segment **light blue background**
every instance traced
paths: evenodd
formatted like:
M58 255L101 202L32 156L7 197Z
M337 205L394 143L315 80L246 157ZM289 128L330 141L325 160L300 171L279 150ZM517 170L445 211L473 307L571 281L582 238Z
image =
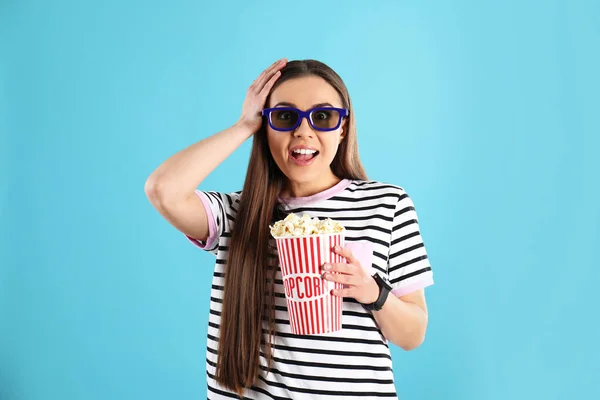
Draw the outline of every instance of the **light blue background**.
M356 110L361 157L371 178L403 185L415 201L437 281L428 292L430 323L426 344L411 353L393 349L397 386L401 399L490 400L521 399L600 399L599 291L600 203L599 177L600 5L594 1L401 1L287 2L115 1L49 1L3 0L0 4L0 195L0 400L205 399L205 343L213 257L193 247L149 205L143 190L146 177L169 155L236 122L247 86L275 58L317 58L333 66L347 82ZM241 189L249 155L248 141L200 186L205 189L228 191Z

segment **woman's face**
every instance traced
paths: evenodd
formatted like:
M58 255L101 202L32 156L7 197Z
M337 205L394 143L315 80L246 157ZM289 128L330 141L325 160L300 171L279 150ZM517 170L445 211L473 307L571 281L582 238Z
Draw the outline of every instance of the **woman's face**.
M295 130L284 132L275 130L267 124L267 135L269 147L274 160L293 186L308 186L318 188L321 181L325 185L334 178L330 166L337 152L339 144L345 135L344 131L346 118L342 120L340 127L332 131L324 131L314 130L307 119L303 119L300 124ZM268 107L293 107L306 111L316 106L343 108L342 101L336 90L322 78L314 76L296 78L285 81L272 92ZM315 154L300 154L305 153L317 150ZM325 118L325 115L315 115L315 117ZM286 114L282 114L280 118L286 118ZM298 149L306 149L299 153Z

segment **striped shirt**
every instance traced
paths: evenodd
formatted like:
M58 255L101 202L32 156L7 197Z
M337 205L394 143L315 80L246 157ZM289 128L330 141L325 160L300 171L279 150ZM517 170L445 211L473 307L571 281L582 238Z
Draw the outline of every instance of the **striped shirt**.
M259 380L252 388L244 392L244 399L342 399L397 398L388 342L378 327L372 314L351 298L343 298L342 330L321 335L293 335L291 331L281 274L278 268L275 282L276 332L273 337L273 355L272 368L267 375L263 347L260 359L261 368ZM412 200L402 187L374 181L343 180L333 187L310 197L285 199L285 211L321 218L331 218L341 223L346 229L346 245L360 261L361 265L381 274L391 282L394 296L402 296L433 284L433 275L419 228L417 216ZM209 237L204 243L188 237L195 245L216 255L216 262L212 284L206 358L208 399L230 399L239 397L220 386L214 379L216 365L224 280L230 235L236 216L241 192L226 193L195 191L204 204L209 220Z

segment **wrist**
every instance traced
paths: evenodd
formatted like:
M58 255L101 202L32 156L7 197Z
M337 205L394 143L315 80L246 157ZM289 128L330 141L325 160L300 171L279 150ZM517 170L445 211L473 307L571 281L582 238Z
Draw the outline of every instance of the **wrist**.
M250 138L259 128L260 130L260 126L256 127L256 124L243 119L239 119L234 125L233 128L241 134L245 139Z
M373 277L370 277L369 290L369 294L365 303L368 304L374 303L378 298L380 293L380 288Z
M388 296L392 289L392 287L389 281L378 273L371 275L377 289L377 296L373 302L362 303L363 307L371 311L378 311L382 309L384 304L386 301Z

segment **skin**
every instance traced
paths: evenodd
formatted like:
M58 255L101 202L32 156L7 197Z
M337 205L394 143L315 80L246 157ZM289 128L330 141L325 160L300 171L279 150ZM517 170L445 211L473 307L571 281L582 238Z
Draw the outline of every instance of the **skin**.
M413 350L422 344L424 340L428 321L428 314L425 297L424 290L420 289L404 296L397 297L390 293L387 298L381 310L372 312L375 319L386 339L405 350ZM335 248L335 252L346 258L347 263L326 264L323 266L325 279L349 286L341 290L333 290L332 294L336 296L353 298L362 303L368 304L374 302L379 294L379 288L372 276L368 275L349 249L345 248Z
M302 124L293 132L280 132L268 127L267 132L270 151L276 163L288 179L286 185L281 193L282 197L301 197L313 195L332 187L341 180L331 172L330 166L344 137L345 121L336 131L324 132L313 130L308 121L303 119ZM424 291L422 289L398 298L390 293L382 309L373 313L375 319L385 337L390 341L405 350L411 350L418 347L424 339L428 321L428 315ZM342 102L336 90L320 77L311 76L288 80L273 90L268 107L293 106L303 110L308 110L317 104L326 103L334 107L342 107ZM324 278L328 280L346 285L345 289L331 291L334 296L353 298L362 303L373 303L379 295L379 288L375 281L360 264L348 248L335 248L335 252L346 258L347 262L338 264L325 264L323 268ZM298 166L291 159L290 149L298 145L304 145L319 151L319 154L310 166ZM275 66L270 75L261 78L271 85L277 80L279 67Z
M334 175L329 166L332 162L337 152L338 147L344 137L345 121L337 130L325 132L313 130L307 119L303 119L301 125L293 132L282 132L274 130L268 125L267 130L267 137L271 153L276 163L289 180L282 193L282 197L303 197L318 193L338 183L340 179ZM308 110L318 104L327 103L329 106L343 108L341 99L333 87L320 77L311 76L288 80L275 89L270 100L270 107L291 106L304 110ZM299 166L292 161L290 152L291 148L300 145L308 146L320 152L312 164L307 166Z
M145 185L145 191L153 206L174 226L187 236L204 241L209 237L209 222L204 206L194 191L203 180L237 148L255 133L262 125L261 110L265 107L266 99L287 62L285 58L277 61L260 73L247 90L240 117L233 126L198 142L176 153L160 165L148 178ZM296 131L284 133L268 130L269 146L276 162L288 178L288 182L281 195L285 197L309 196L327 189L340 182L328 168L344 136L344 125L334 132L314 131L304 119ZM422 343L427 325L427 309L423 289L401 297L389 296L382 310L372 313L387 340L406 350L413 349ZM268 108L282 101L296 104L298 108L305 110L317 103L328 102L337 107L341 106L341 100L335 90L320 78L310 77L286 81L273 91ZM344 290L332 292L336 296L353 298L362 303L371 303L377 298L378 288L372 277L368 275L348 249L337 250L348 262L340 264L332 264L330 271L337 274L325 273L324 278L348 285ZM298 167L290 163L289 148L298 144L309 145L319 150L320 154L312 166Z

